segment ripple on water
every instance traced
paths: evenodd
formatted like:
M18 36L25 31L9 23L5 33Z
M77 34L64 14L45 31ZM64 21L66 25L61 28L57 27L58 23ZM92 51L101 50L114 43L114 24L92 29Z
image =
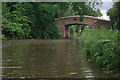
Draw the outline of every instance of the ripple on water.
M96 80L93 78L87 78L84 80Z
M6 73L9 74L16 74L14 73Z
M83 71L84 69L83 73L84 71L85 78L95 78L94 77L92 74L93 71L92 70L88 68L84 68ZM90 79L92 80L94 79Z
M20 66L10 66L8 67L0 67L1 68L23 68Z
M72 72L70 73L69 74L73 75L78 73L75 72Z
M82 71L85 72L94 72L91 70L84 70L86 71Z
M14 60L7 59L9 60L5 60L8 62L12 61Z
M87 67L83 67L85 68L79 68L85 70L89 70L89 68Z
M84 75L92 75L92 73L84 73Z
M25 77L20 77L20 79L25 79Z
M94 78L94 76L85 76L85 78L90 78ZM92 80L94 79L90 79Z

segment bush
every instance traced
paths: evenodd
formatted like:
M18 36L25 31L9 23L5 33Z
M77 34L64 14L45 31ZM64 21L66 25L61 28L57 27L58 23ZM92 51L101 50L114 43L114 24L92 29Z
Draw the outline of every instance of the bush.
M82 33L81 44L83 47L83 55L90 59L90 60L97 61L95 62L101 65L110 71L117 72L119 72L120 70L120 63L118 59L120 59L120 51L119 47L120 48L118 44L119 43L118 41L118 37L117 35L118 31L116 30L109 30L109 31L105 29L96 29L89 31L85 31Z

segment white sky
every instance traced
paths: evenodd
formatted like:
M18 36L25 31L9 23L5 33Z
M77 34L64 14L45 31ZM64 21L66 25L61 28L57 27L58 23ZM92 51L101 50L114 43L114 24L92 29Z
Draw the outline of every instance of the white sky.
M104 19L109 20L109 16L107 16L107 12L111 7L112 9L113 2L103 2L102 7L99 7L99 8L101 11L103 15L103 16L99 18Z

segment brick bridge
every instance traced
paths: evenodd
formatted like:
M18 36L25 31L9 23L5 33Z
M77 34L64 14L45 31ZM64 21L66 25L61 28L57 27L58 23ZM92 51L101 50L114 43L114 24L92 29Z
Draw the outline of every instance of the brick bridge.
M62 33L64 36L65 38L67 34L69 36L68 34L70 30L69 27L71 25L86 25L91 26L92 29L96 27L96 28L100 28L101 27L109 29L110 27L110 21L108 20L99 19L94 17L88 16L84 16L84 20L82 22L78 19L80 19L80 16L67 16L69 17L65 17L57 18L56 20L57 24L56 24L58 28Z

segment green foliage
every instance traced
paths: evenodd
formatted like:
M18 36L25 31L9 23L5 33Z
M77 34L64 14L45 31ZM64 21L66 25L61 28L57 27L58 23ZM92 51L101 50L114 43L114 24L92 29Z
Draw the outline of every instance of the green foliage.
M112 29L116 29L114 28L118 29L120 24L119 12L120 12L119 8L120 2L115 2L113 6L113 8L111 8L107 11L107 15L110 16L110 20L112 28Z
M119 60L120 56L120 52L119 54L120 51L118 43L120 42L118 42L118 38L117 36L118 30L112 30L108 31L104 29L96 30L97 29L89 31L84 31L82 34L81 44L83 47L83 55L87 57L91 60L95 61L99 64L106 68L107 69L111 71L118 72L120 71L120 64Z
M24 15L24 13L25 9L23 8L22 3L17 3L11 6L12 7L12 11L11 8L5 8L5 12L4 10L3 13L6 12L7 12L7 14L3 14L3 26L2 24L3 31L2 31L4 35L6 38L7 39L26 39L27 37L27 39L31 36L29 35L31 30L29 26L30 21L29 21L28 17ZM5 3L3 3L3 8L6 6L8 5Z
M55 12L55 16L56 18L66 16L74 15L74 12L71 5L69 4L71 3L65 2L59 2L61 3L56 3L54 4Z
M74 25L70 26L70 37L77 36L75 35L80 36L81 35L83 31L90 31L91 29L91 27L86 25ZM80 29L80 27L81 27L81 28Z
M72 3L73 7L73 10L76 11L77 9L77 14L81 16L80 20L82 21L84 18L81 17L85 15L92 16L96 16L94 17L98 16L102 16L102 15L99 9L95 8L95 6L98 6L102 4L100 3L95 2L97 3L94 2L92 3L93 2L85 3L87 2L82 2L78 3L80 2L74 2L76 3Z
M54 6L52 4L44 3L36 3L32 4L33 6L34 12L33 10L34 17L35 18L31 21L35 23L32 23L32 26L30 26L32 30L31 34L33 38L46 39L50 39L48 38L54 39L59 37L59 33L57 32L59 32L56 26L55 25L55 13Z
M25 3L19 2L21 3L3 3L3 22L2 29L3 27L3 39L24 39L33 38L37 39L35 38L41 39L39 38L45 39L49 39L49 38L53 39L61 37L60 36L58 32L59 32L56 26L55 25L55 13L54 6L50 4L46 3ZM4 13L8 13L6 14L4 14Z
M4 2L2 5L2 17L3 21L2 25L3 31L2 29L3 35L3 39L27 39L31 38L40 39L56 39L62 36L57 27L56 26L55 18L66 16L80 15L81 16L86 15L99 16L100 12L100 11L95 9L95 8L89 5L94 5L92 6L96 5L92 3L87 4L86 2L73 3L69 2L54 3L56 2L47 3L43 2L38 3L24 2ZM81 21L85 18L81 17L80 19ZM98 3L97 5L99 5Z
M100 13L100 9L96 9L95 7L100 5L103 3L93 2L94 3L88 2L90 3L84 2L72 2L66 3L68 2L63 2L61 3L56 3L55 5L56 15L56 19L58 17L69 16L80 15L81 16L80 20L82 21L84 18L83 17L84 15L93 16L102 16L101 11Z
M75 26L70 26L70 37L75 36L76 32L75 33L76 29Z

